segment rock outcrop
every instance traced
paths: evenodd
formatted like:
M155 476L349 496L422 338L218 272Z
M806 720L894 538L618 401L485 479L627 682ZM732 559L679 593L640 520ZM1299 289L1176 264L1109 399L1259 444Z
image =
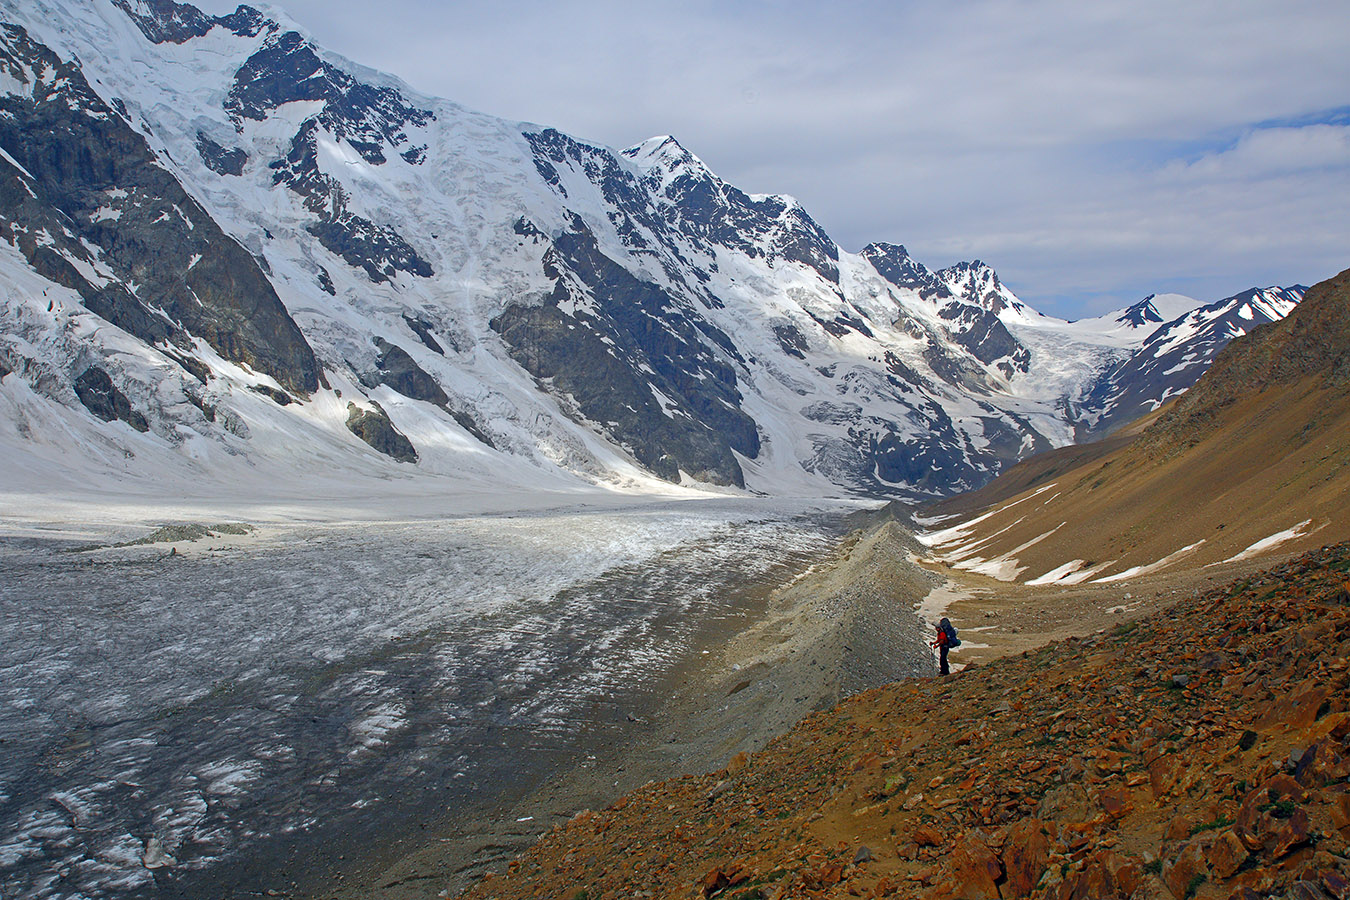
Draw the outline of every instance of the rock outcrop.
M402 462L416 463L418 456L416 449L408 438L396 429L385 410L377 403L371 401L372 409L361 409L353 403L348 403L348 418L346 424L349 430L375 450Z
M222 229L155 156L143 137L92 89L78 65L61 59L14 24L0 27L0 71L26 88L24 93L0 93L0 148L19 166L5 165L0 185L0 236L16 246L34 269L52 281L78 291L89 309L152 345L168 341L190 348L192 336L203 339L221 356L271 376L288 389L307 395L319 388L316 357L254 257Z

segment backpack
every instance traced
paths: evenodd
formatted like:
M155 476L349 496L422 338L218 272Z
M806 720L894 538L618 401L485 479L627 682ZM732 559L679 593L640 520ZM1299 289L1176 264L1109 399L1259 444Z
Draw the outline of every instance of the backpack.
M945 633L947 646L952 648L959 647L962 643L957 634L956 630L948 618L943 617L939 624L939 628Z

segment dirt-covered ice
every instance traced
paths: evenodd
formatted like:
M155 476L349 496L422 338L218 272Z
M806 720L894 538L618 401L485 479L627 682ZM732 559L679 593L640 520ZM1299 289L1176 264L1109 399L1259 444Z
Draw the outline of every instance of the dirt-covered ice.
M576 747L578 728L621 728L639 713L653 679L680 662L698 628L720 615L737 615L734 597L749 583L780 580L827 549L837 536L835 516L811 505L726 499L353 524L264 522L253 532L208 535L190 543L113 546L139 535L123 523L99 541L83 526L78 540L27 527L0 533L0 893L7 897L189 896L208 881L222 889L285 889L299 859L352 852L396 827L415 827L503 785L522 792Z

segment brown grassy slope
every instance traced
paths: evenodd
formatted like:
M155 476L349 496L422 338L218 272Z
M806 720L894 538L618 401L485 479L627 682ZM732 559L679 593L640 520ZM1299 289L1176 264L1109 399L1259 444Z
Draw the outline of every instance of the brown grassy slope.
M1015 557L1021 567L1020 580L1032 579L1073 560L1084 560L1084 567L1109 563L1099 577L1150 564L1203 540L1185 560L1189 566L1219 562L1276 533L1312 519L1307 535L1279 547L1283 553L1350 538L1350 517L1343 512L1350 497L1350 270L1314 287L1291 316L1232 342L1198 384L1129 445L1038 482L1055 486L1032 497L1026 490L1009 501L1001 479L962 503L967 509L985 496L997 511L960 538L937 549L957 553L956 562ZM1020 465L1004 477L1027 480ZM950 506L934 508L938 514L957 511ZM1030 471L1042 463L1032 460L1025 464ZM1054 530L1033 546L1025 544Z
M1079 468L1105 458L1129 445L1166 410L1172 407L1175 401L1153 412L1097 441L1081 444L1074 444L1039 453L1018 463L982 489L948 498L931 505L924 513L939 516L959 516L984 510L1050 482Z
M1145 436L1141 444L1159 451L1189 446L1222 423L1221 412L1253 393L1292 386L1313 377L1331 389L1350 387L1350 269L1311 288L1295 311L1287 319L1258 327L1248 335L1228 344L1198 383Z
M854 697L832 711L813 715L767 748L720 771L646 786L598 812L584 812L548 834L510 869L475 886L469 898L727 898L731 900L868 897L981 898L1225 898L1350 896L1350 545L1318 551L1265 574L1183 601L1165 614L1085 640L1070 640L940 679L895 684Z

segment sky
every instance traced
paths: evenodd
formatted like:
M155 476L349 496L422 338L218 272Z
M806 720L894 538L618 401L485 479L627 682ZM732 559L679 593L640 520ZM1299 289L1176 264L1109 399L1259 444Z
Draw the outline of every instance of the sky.
M749 192L792 194L844 249L855 252L874 240L901 243L932 269L975 257L992 264L1012 291L1041 311L1074 319L1118 308L1155 292L1178 292L1209 302L1254 286L1313 284L1350 266L1350 8L1346 0L966 0L671 2L568 0L385 0L379 5L338 0L287 0L277 5L328 49L406 80L414 89L504 118L554 126L577 137L622 149L657 134L672 134L723 179ZM235 6L214 0L197 5L216 14Z

